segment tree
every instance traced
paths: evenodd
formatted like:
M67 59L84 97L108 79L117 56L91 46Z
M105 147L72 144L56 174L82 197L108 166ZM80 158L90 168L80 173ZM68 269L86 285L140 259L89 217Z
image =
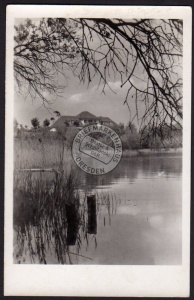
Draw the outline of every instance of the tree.
M140 147L140 136L134 124L132 123L128 123L130 124L126 127L125 132L121 137L122 142L123 146L123 149L139 149Z
M120 136L125 133L125 127L124 123L119 123L118 125L112 124L114 125L110 126L116 133Z
M52 117L49 119L53 122L51 123L54 123L55 119L56 118Z
M43 126L46 127L48 127L50 125L50 121L47 119L46 118L43 122Z
M31 123L34 128L35 129L39 128L40 124L39 120L37 119L39 118L33 118L31 121Z
M144 148L177 148L182 147L182 129L181 127L177 125L172 127L172 129L165 125L165 124L161 124L152 131L148 131L148 129L146 128L142 128L141 133L141 147Z
M15 39L14 54L14 73L16 82L21 93L25 88L32 98L39 96L42 100L44 105L48 105L52 102L48 100L48 94L50 94L56 98L63 89L65 85L61 85L59 82L59 77L63 77L63 82L66 82L66 73L67 69L72 69L74 64L72 60L76 52L77 46L75 45L75 41L79 44L79 40L76 36L74 26L72 26L73 21L64 18L62 24L60 19L41 19L38 25L35 25L29 18L23 22L25 23L15 27L15 34L14 41ZM62 27L64 23L66 27Z
M123 100L131 114L131 105L135 105L136 111L131 118L131 123L136 117L140 124L140 128L145 127L150 131L154 131L160 124L166 124L172 130L175 123L181 126L182 114L182 43L183 25L181 20L175 20L133 19L129 21L121 19L97 19L42 19L39 25L35 25L29 20L23 25L16 27L15 46L15 57L14 66L16 82L20 85L22 80L27 83L29 91L39 95L45 104L49 102L44 95L45 91L57 93L60 88L55 76L65 76L69 69L83 82L91 82L97 75L104 93L106 85L111 89L109 84L110 74L114 74L115 79L121 81L121 87L126 87L126 96ZM144 109L140 109L143 103Z
M54 111L54 113L57 115L55 116L59 118L61 115L62 114L58 111Z

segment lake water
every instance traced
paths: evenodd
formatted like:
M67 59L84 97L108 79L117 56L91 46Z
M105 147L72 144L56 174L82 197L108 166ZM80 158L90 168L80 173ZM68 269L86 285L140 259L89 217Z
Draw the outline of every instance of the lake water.
M77 246L67 246L71 257L71 263L77 264L134 265L170 265L181 264L182 232L182 156L164 155L156 155L154 156L145 156L139 157L123 158L118 166L110 173L100 176L96 176L88 174L80 170L79 175L81 183L80 190L82 195L96 195L97 201L97 234L80 234L79 253ZM51 246L47 254L47 263L59 263L55 252ZM32 263L29 259L28 251L23 248L21 263ZM40 263L36 259L33 263ZM28 242L26 238L26 246Z
M88 193L104 193L109 192L117 202L117 209L109 211L106 205L102 205L97 218L97 248L91 235L88 246L83 244L79 254L91 258L92 261L79 256L77 263L84 264L119 264L140 265L181 264L182 230L182 188L181 184L182 180L182 174L181 157L171 156L162 156L158 155L150 157L143 157L123 158L118 167L111 172L103 176L92 176L82 172L82 188L87 185Z

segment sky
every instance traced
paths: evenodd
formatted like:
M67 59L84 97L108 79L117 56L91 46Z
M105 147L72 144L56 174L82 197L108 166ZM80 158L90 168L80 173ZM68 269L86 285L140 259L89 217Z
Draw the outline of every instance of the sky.
M24 95L15 94L15 118L19 124L27 125L30 129L31 125L31 119L35 117L39 119L41 124L47 118L49 119L54 116L55 117L54 111L59 111L62 115L66 115L75 116L83 111L87 111L97 116L109 117L110 118L117 123L121 122L125 124L129 123L130 117L130 113L126 105L127 104L123 105L127 91L126 87L120 88L121 82L119 81L110 81L109 84L115 93L108 88L105 89L105 94L102 93L102 86L98 87L96 83L88 87L87 85L80 84L78 80L72 76L71 80L69 80L69 84L65 89L63 95L59 98L51 105L50 109L45 108L42 104L42 101L38 98L32 101L29 96L25 99Z

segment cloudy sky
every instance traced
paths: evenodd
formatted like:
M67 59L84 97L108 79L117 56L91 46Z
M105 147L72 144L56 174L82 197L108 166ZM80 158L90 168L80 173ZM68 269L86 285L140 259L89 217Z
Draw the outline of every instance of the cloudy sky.
M17 121L21 124L31 127L31 119L35 117L39 118L41 125L45 118L50 118L54 116L53 111L57 110L63 115L68 115L75 116L83 111L87 111L97 116L105 116L110 118L117 123L121 122L127 124L130 119L130 114L127 106L123 104L126 95L127 89L126 87L120 88L121 82L119 81L115 81L109 82L109 86L114 90L114 94L107 86L105 90L105 95L102 91L102 87L95 83L88 87L87 85L80 84L78 80L72 76L67 87L65 88L64 92L50 107L51 109L49 110L43 106L41 100L38 98L32 101L30 97L26 97L22 95L15 94L15 117Z

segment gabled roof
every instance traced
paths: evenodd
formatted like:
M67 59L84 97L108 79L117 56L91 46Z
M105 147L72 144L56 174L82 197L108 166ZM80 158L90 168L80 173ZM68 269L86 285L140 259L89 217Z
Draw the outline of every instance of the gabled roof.
M62 116L55 122L54 123L54 124L50 126L50 128L54 128L63 126L64 125L66 121L77 121L75 120L79 121L79 118L76 116Z
M51 128L55 128L64 126L65 123L69 121L79 121L84 119L85 120L100 120L106 122L111 122L116 125L117 125L116 123L109 118L108 117L104 117L100 116L101 117L96 117L96 116L92 114L87 111L83 111L85 112L82 112L76 116L61 116L54 124L49 127Z
M81 112L81 113L77 115L77 118L81 119L84 118L82 119L96 118L96 116L92 114L87 111L83 111L85 112Z

